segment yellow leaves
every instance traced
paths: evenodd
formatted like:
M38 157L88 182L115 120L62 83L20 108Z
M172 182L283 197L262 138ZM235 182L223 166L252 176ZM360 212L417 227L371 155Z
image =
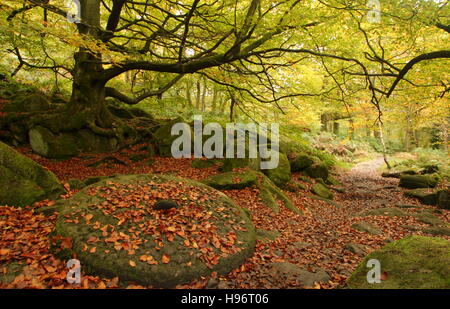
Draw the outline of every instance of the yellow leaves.
M129 261L129 265L132 267L136 267L136 263L134 261L130 260Z

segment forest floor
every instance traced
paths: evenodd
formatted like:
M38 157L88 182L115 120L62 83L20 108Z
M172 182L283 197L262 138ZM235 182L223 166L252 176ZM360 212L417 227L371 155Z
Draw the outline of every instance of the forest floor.
M295 214L280 204L280 213L274 213L259 200L257 188L249 188L223 192L236 201L239 205L248 209L259 235L254 255L242 265L225 276L213 275L176 288L336 288L343 287L348 277L367 254L390 242L413 234L431 236L422 230L431 227L416 215L425 212L438 220L450 223L450 211L422 205L417 201L404 196L397 179L382 178L378 170L383 163L382 157L354 165L351 170L341 172L337 177L342 183L343 193L334 192L334 199L332 203L316 199L310 192L310 183L298 180L299 175L293 174L293 179L307 188L296 192L286 192L298 208L303 210L303 215ZM0 283L0 288L112 288L118 287L145 288L134 284L118 282L118 278L103 278L83 274L82 285L71 285L66 282L67 269L64 261L60 261L49 252L48 234L53 230L56 214L48 217L33 212L34 208L52 206L54 201L44 201L27 208L0 207L0 258L0 275L10 276L11 283ZM133 162L128 159L139 152L138 148L114 156L125 163L91 167L88 166L103 156L88 156L61 161L48 160L32 154L26 149L19 149L25 154L54 172L63 183L72 178L83 179L90 176L141 173L171 173L185 178L200 179L218 173L217 167L199 169L191 168L191 159L154 158L152 164L144 160ZM389 216L389 209L381 215L362 216L363 212L382 208L388 208L403 212L402 216ZM355 230L352 225L360 222L369 223L380 231L376 234ZM65 198L72 196L76 191L69 190ZM439 236L449 240L450 236ZM14 272L15 267L21 271Z

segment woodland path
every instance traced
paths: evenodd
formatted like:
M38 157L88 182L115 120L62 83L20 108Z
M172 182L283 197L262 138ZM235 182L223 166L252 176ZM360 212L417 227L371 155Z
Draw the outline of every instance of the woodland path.
M384 164L382 157L355 165L351 170L336 176L342 184L343 193L335 192L333 201L318 200L310 191L311 183L298 180L300 175L294 174L292 179L302 184L306 189L287 193L298 208L304 211L303 215L296 214L281 205L279 213L275 213L260 202L256 188L246 188L239 190L222 191L249 210L259 235L254 255L239 268L224 276L213 275L179 287L184 288L303 288L307 287L322 288L340 288L366 255L390 242L413 234L431 236L421 230L431 227L416 218L417 213L427 211L445 222L450 222L450 211L422 205L415 200L404 197L402 188L398 188L398 179L382 178L378 168ZM17 277L14 282L2 287L75 288L65 282L66 268L65 262L54 257L49 251L48 233L53 230L56 214L49 217L33 214L29 208L4 207L0 208L0 216L6 216L13 227L3 232L7 235L0 240L0 248L12 247L16 250L10 258L3 256L3 262L27 262L30 266L25 277ZM170 158L156 158L151 166L140 161L134 163L128 160L133 153L126 153L117 157L130 163L125 166L111 166L89 167L89 163L98 159L75 158L63 161L46 160L24 150L31 157L54 172L64 182L71 178L84 179L88 176L142 173L171 173L185 178L202 179L218 172L217 168L193 169L190 160L177 160ZM84 274L83 288L117 287L117 280ZM406 215L399 217L380 215L361 216L364 211L386 208L401 210ZM381 232L376 234L354 229L351 225L362 222L371 225ZM40 208L51 204L51 200L35 206ZM407 203L411 208L397 207ZM449 240L449 236L440 236ZM35 228L29 229L31 223ZM138 287L132 284L127 287Z
M352 169L336 177L343 183L344 193L336 193L332 204L310 198L302 192L290 195L296 203L306 207L307 216L297 217L283 210L279 216L271 216L270 220L260 219L258 215L259 211L251 209L254 216L263 223L258 225L265 229L277 229L281 235L274 241L260 246L256 253L262 255L263 261L255 259L255 264L248 265L252 270L240 273L231 282L233 287L272 288L297 288L306 286L299 278L303 276L320 279L319 274L325 271L330 275L329 281L309 285L315 288L333 288L345 285L345 281L366 255L372 251L380 248L389 242L403 238L413 234L432 236L421 231L421 229L430 227L413 216L419 212L429 211L444 221L450 222L450 212L446 211L436 213L434 207L422 205L415 200L407 198L403 195L403 189L398 187L398 179L382 178L379 169L385 163L382 157L356 164ZM362 216L362 213L381 208L400 210L406 214L402 217L379 215ZM382 231L378 235L353 229L351 225L362 222ZM403 204L414 208L400 208ZM306 271L315 275L309 275L301 271ZM443 237L449 239L448 235Z

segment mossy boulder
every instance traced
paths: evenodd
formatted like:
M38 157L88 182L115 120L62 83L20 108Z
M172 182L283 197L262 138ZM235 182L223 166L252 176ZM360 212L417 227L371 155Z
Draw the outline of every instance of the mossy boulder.
M219 169L220 171L225 172L229 172L236 168L243 168L247 167L256 171L260 170L260 158L226 158L222 160L222 165Z
M445 224L445 222L441 219L430 212L431 211L426 210L424 211L419 212L413 215L418 220L426 224L428 224L434 226L444 226Z
M450 190L448 189L444 190L441 190L437 192L437 205L439 208L446 209L450 209Z
M197 159L199 158L192 160L191 166L194 168L200 169L213 167L214 166L217 164L218 160L214 159Z
M315 161L314 158L308 155L302 154L300 154L290 161L291 169L292 172L297 172L302 171L314 164Z
M329 171L327 166L323 163L314 163L313 165L309 167L305 170L306 174L312 178L320 178L324 180L327 180L329 175Z
M48 158L57 158L55 159L66 158L76 156L79 152L77 145L77 140L73 136L65 134L56 135L46 128L41 126L36 126L29 131L29 135L30 143L31 147L35 153Z
M254 185L255 185L258 179L257 172L250 170L241 173L235 172L230 172L214 175L209 177L202 181L205 184L216 189L223 190L229 190L240 189Z
M361 232L366 232L372 235L378 235L382 234L382 231L378 228L374 226L369 223L365 222L360 222L356 223L351 226L352 228Z
M52 197L56 197L64 192L63 187L58 180L55 175L45 168L6 145L0 142L0 205L25 206L44 199Z
M119 144L118 140L114 137L107 137L99 135L94 133L90 130L86 129L82 129L72 134L67 134L67 138L71 138L71 137L75 138L78 149L82 152L87 153L99 153L112 152L118 149Z
M62 159L72 157L77 155L81 152L90 153L97 153L110 152L118 149L118 139L98 135L87 129L82 129L75 132L65 132L56 134L47 128L42 126L36 126L29 131L29 138L31 147L33 151L42 156L55 159Z
M172 120L161 122L157 130L153 133L153 137L156 148L159 155L163 157L172 157L172 150L171 152L172 143L180 136L176 135L172 135L171 132L173 126L178 123L186 123L186 121L180 117ZM190 127L192 140L193 141L194 132Z
M317 183L312 185L311 190L313 193L323 198L328 199L333 199L333 195L329 190L327 187L320 183Z
M437 196L436 192L433 192L428 189L415 189L413 190L409 190L404 192L404 196L415 198L419 200L422 204L429 205L436 205L437 201Z
M239 207L223 193L196 181L162 175L122 175L105 180L85 188L64 203L56 223L56 234L72 238L74 251L83 266L85 272L119 278L123 282L129 281L148 286L167 288L186 283L215 272L225 274L238 267L253 254L256 238L256 233L247 211ZM160 199L171 199L180 207L167 210L157 210L152 207Z
M420 188L435 188L438 182L438 178L434 175L401 175L400 178L399 186L401 187L413 189Z
M2 112L27 112L46 111L50 109L50 103L47 97L41 94L37 93L33 93L29 94L22 94L16 95L10 103L6 104L3 108Z
M347 281L348 288L357 289L450 289L450 241L436 237L411 236L388 244L379 250L372 252L362 261L354 272ZM366 265L370 259L375 259L379 261L381 266L381 272L387 274L387 278L379 283L370 284L367 280L367 274L370 269Z
M291 167L288 159L286 155L282 153L278 153L279 155L279 160L278 165L276 168L263 170L264 174L266 174L268 178L278 186L282 187L284 185L290 181L291 177Z

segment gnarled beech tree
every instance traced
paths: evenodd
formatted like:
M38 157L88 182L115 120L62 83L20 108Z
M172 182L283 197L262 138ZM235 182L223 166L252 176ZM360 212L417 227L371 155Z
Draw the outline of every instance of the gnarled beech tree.
M199 73L213 82L248 93L254 98L265 103L276 103L283 98L309 94L299 93L279 94L272 81L269 70L279 67L288 66L306 58L324 64L326 74L338 74L362 79L365 86L372 94L372 102L378 106L379 96L388 96L410 68L400 71L374 73L361 58L321 47L314 39L307 39L312 29L336 18L344 11L356 14L361 21L367 13L366 1L354 1L351 5L345 1L313 1L307 2L296 0L273 1L253 0L240 1L234 0L183 1L161 0L79 0L79 20L76 25L78 33L87 44L82 44L74 55L74 67L67 69L73 77L71 98L64 110L34 117L32 124L47 127L54 133L87 129L96 135L117 139L117 148L135 140L139 137L137 126L119 119L111 114L104 98L111 97L130 105L136 104L148 97L160 95L172 87L186 74ZM131 70L140 70L166 73L172 77L166 84L132 98L107 84L120 75ZM35 9L44 10L44 19L55 17L67 19L68 13L60 1L44 0L19 1L23 5L10 13L9 20L21 13ZM271 94L264 99L230 80L220 79L207 70L215 67L226 72L251 76L263 83ZM375 66L389 64L383 56L379 57L368 43L366 59ZM375 78L397 78L391 90L376 88ZM324 58L348 64L345 68L332 73L326 68ZM14 52L22 65L40 68L54 69L58 67L32 65L22 56L19 48L14 48ZM299 54L298 61L284 55ZM304 42L294 40L300 37L299 32L303 33ZM116 57L110 58L109 52L114 53ZM443 51L444 57L448 57L448 51ZM438 23L439 28L448 27Z

